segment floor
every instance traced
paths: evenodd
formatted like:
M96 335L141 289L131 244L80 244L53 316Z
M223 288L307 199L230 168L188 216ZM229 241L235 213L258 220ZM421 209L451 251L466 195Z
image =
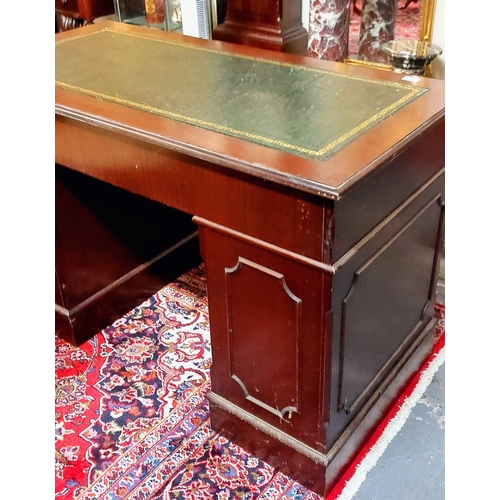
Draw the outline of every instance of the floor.
M376 465L369 473L352 500L443 500L445 496L445 364L443 363L415 407L401 430L392 441ZM444 258L441 263L440 278L438 284L438 300L444 303Z

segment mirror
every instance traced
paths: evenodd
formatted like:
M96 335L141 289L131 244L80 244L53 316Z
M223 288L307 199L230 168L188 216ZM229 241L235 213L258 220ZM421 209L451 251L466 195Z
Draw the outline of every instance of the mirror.
M434 15L437 0L397 0L397 7L394 28L394 40L418 40L431 43L434 22ZM373 66L390 69L387 57L379 48L379 44L389 40L367 40L366 36L360 41L360 29L364 22L365 29L369 22L368 17L362 17L362 7L366 0L352 0L351 4L348 53L348 57L345 62L352 64ZM368 0L373 6L378 2L374 0Z

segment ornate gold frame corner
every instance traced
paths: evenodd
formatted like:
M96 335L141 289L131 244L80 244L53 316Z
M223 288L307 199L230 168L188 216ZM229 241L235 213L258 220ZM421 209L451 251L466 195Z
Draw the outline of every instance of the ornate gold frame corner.
M436 9L437 0L422 0L420 20L420 33L419 40L431 43L434 26L435 13Z

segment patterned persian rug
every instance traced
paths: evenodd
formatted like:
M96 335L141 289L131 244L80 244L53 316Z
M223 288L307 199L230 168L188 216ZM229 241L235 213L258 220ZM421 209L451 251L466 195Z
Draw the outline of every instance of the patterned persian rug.
M59 500L139 500L202 499L233 500L267 499L321 500L319 496L212 431L209 425L208 403L205 397L210 386L209 369L211 358L207 301L203 268L190 271L166 286L149 299L78 348L55 337L55 498ZM444 330L444 307L441 326L437 330Z

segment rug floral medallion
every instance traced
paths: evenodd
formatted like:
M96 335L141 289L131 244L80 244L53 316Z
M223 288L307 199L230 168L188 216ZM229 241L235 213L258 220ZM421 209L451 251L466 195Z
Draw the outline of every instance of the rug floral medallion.
M55 499L73 499L126 500L139 499L163 500L172 499L289 499L320 500L318 496L211 430L206 395L210 388L209 371L211 356L206 291L204 274L202 268L189 272L166 286L149 299L78 348L56 337L55 354Z
M229 500L271 499L320 500L319 496L211 430L206 395L210 388L209 371L211 356L205 276L202 268L192 270L166 286L149 299L78 348L55 337L55 498L61 500L131 500L206 499ZM438 321L436 340L444 333L444 305L438 305L435 310Z

